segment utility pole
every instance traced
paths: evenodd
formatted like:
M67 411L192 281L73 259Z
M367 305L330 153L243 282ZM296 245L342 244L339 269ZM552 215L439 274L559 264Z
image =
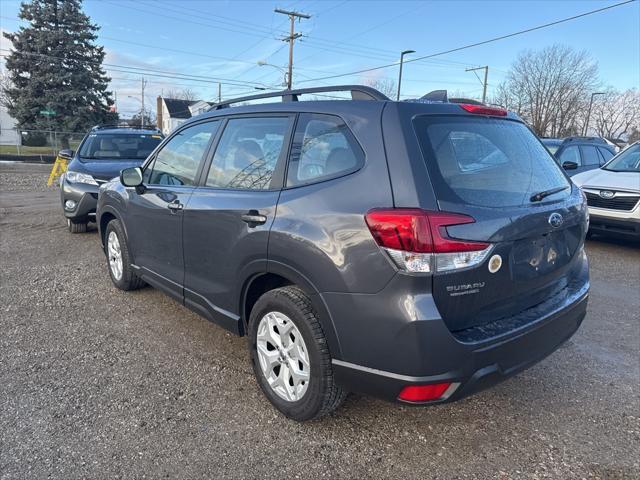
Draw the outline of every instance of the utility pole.
M483 67L469 68L465 70L467 72L472 71L476 71L482 69L484 69L484 82L482 82L483 86L482 104L486 102L486 97L488 81L488 71L489 67L487 66L481 66Z
M288 15L290 20L290 34L281 40L285 41L289 43L289 59L287 81L287 89L292 90L292 80L293 58L293 51L294 41L303 35L294 31L294 22L296 18L301 19L308 19L312 17L309 15L294 11L289 11L276 8L274 11L281 14Z
M221 83L218 83L218 103L221 103Z
M145 102L145 96L144 92L145 88L147 82L145 81L144 77L141 77L141 114L140 125L142 129L144 126Z

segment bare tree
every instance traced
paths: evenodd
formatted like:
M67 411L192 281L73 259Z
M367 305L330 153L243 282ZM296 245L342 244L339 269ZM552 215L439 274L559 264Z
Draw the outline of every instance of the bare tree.
M628 137L634 129L640 129L640 91L637 89L631 89L621 92L610 88L605 91L605 95L600 96L594 101L591 116L590 126L596 131L598 135L611 139L618 139L622 137Z
M163 93L163 97L167 98L185 100L193 101L198 99L198 97L195 92L195 91L189 88L183 89L171 89Z
M364 80L364 84L371 87L376 89L390 98L395 98L397 91L397 87L395 81L387 77L383 77L379 78L372 78Z
M520 54L508 73L504 82L499 85L494 102L518 113L533 129L539 136L564 136L578 133L585 116L589 96L598 83L598 73L597 66L585 52L578 52L567 46L555 45L539 51L526 51Z

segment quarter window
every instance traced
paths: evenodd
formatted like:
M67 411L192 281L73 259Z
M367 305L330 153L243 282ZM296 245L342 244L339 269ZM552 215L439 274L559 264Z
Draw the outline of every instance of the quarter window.
M350 131L341 118L332 115L314 114L301 114L297 125L294 143L289 163L287 179L287 186L293 186L332 178L352 172L361 167L364 161L364 154Z
M197 172L211 138L215 133L219 124L218 120L196 125L183 129L172 137L157 154L155 159L144 172L149 184L162 185L178 185L189 186L194 184Z
M561 165L565 162L574 162L579 166L583 165L582 164L579 151L578 146L573 145L568 147L561 152L559 160Z
M285 136L289 127L290 117L252 117L250 118L238 118L229 120L215 153L206 181L206 186L218 188L260 190L269 189L275 168L283 148Z
M603 160L602 164L603 164L609 161L614 155L612 152L607 149L598 147L598 150L603 158Z

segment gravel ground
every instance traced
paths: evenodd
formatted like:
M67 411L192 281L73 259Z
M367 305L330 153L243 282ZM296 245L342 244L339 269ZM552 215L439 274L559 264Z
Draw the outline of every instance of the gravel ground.
M57 188L44 187L48 166L1 164L0 173L0 478L443 478L640 478L640 246L605 240L590 241L587 246L592 268L592 292L588 315L580 331L558 351L539 364L491 390L453 404L427 408L408 408L352 394L335 414L319 421L299 425L280 416L263 397L253 378L245 342L201 318L151 287L129 294L112 288L95 231L73 236L67 232L60 210Z

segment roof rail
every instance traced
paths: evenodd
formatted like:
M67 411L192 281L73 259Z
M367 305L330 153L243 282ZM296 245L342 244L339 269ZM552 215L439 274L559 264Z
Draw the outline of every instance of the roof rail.
M349 91L353 100L371 100L386 101L390 100L387 96L372 87L360 85L341 85L337 86L318 87L271 92L240 97L217 103L212 106L209 111L225 108L237 103L259 99L281 97L283 102L298 101L299 95L329 92L336 92Z
M115 124L100 124L95 126L91 128L91 131L106 129L119 129L117 128L128 129L149 130L160 131L156 125L139 125Z
M565 138L564 137L563 143L568 143L576 141L590 141L596 143L600 143L605 144L607 143L605 139L601 137L593 136L570 136Z

